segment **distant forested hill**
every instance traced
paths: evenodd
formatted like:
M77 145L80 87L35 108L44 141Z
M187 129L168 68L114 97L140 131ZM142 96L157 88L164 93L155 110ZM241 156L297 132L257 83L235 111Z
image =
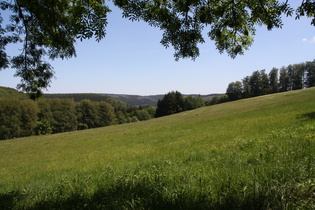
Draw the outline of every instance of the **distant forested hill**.
M94 94L99 96L97 97L102 97L109 96L113 98L119 99L121 101L125 102L130 105L135 106L146 105L155 106L153 107L157 106L157 104L158 100L163 98L164 94L155 95L143 96L137 95L117 94L96 94ZM207 95L201 95L202 96L204 100L209 100L216 96L220 97L223 94L211 94ZM197 97L200 95L199 94L183 94L184 98L186 96L190 96Z
M46 98L70 98L77 102L81 101L85 99L98 102L103 101L107 102L111 104L115 107L126 107L126 104L133 106L147 105L156 106L157 104L158 99L162 99L164 95L144 96L137 95L115 94L106 94L84 93L74 93L72 94L44 94L45 99Z
M111 104L115 107L127 107L128 105L137 106L144 105L157 106L157 101L163 98L164 94L156 95L142 96L138 95L116 94L107 94L85 93L72 93L68 94L44 94L44 98L68 98L72 99L76 102L83 101L81 100L87 99L92 101L99 102L103 101ZM27 99L28 95L20 92L15 89L6 87L0 87L0 99L15 98L20 98ZM208 95L201 95L204 100L209 100L216 96L219 97L223 94L210 94ZM198 98L198 94L183 94L183 96L188 96L190 95Z
M82 100L86 99L97 102L105 102L109 103L114 107L119 107L124 108L129 106L129 104L116 98L111 97L103 94L85 93L74 93L70 94L44 94L44 97L47 98L68 98L72 99L76 102L82 101Z
M163 98L164 94L156 95L143 96L137 95L133 95L115 94L105 94L105 95L113 97L125 102L133 106L147 105L156 106L157 106L157 104L158 100ZM202 96L204 100L209 100L216 96L219 97L224 94L210 94L206 95L201 95ZM185 96L189 96L198 97L199 95L199 94L183 94L184 98Z
M153 106L157 106L157 102L158 100L163 98L164 95L159 95L145 96L135 95L117 94L105 94L108 96L118 99L127 103L133 106L148 105Z
M113 107L118 108L126 108L130 106L129 104L116 98L112 97L102 94L82 93L76 94L72 93L74 94L44 94L43 97L46 98L55 98L68 99L72 99L76 102L79 102L85 99L86 99L97 102L105 102L110 103ZM7 87L0 86L0 100L3 99L27 99L29 98L28 94L21 92L20 92L15 89Z

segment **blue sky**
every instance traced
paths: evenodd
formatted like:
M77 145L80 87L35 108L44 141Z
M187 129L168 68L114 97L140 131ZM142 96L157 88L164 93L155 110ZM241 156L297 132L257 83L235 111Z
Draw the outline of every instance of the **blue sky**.
M177 90L184 94L201 94L224 93L229 83L235 81L240 80L246 76L251 75L253 71L265 69L267 73L274 67L278 68L289 65L307 61L315 60L315 27L310 25L310 19L304 18L295 21L294 17L283 18L284 25L282 29L276 29L269 31L264 27L257 26L255 40L251 48L242 55L232 59L226 54L219 54L211 40L205 36L206 43L200 46L201 55L194 61L188 59L176 61L173 56L174 50L170 48L166 49L160 43L162 32L157 28L150 27L145 22L134 22L121 18L121 13L119 9L111 7L112 11L109 16L106 38L99 43L92 40L78 41L76 45L77 57L67 60L56 60L51 62L54 68L55 76L49 89L43 92L50 93L104 93L127 94L145 95L164 94L170 91ZM20 78L13 78L14 70L8 69L0 71L0 86L16 88ZM12 45L10 51L16 51Z

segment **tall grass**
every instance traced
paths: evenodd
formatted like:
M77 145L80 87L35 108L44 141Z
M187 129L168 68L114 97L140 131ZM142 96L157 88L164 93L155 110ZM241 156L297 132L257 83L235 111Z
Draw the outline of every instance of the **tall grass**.
M69 133L19 139L0 142L0 209L300 209L315 209L314 195L315 189L314 169L315 139L315 102L314 97L315 89L304 90L266 96L207 107L149 121Z

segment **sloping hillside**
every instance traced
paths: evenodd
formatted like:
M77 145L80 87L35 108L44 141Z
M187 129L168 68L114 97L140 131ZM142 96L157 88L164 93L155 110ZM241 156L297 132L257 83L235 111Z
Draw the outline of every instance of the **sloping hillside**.
M0 142L0 209L85 209L263 209L314 209L315 145L315 88L269 95L216 105L142 122L60 134L11 140Z
M24 99L28 98L27 94L22 93L16 90L16 89L5 87L0 86L0 99L6 99L11 98L20 99Z

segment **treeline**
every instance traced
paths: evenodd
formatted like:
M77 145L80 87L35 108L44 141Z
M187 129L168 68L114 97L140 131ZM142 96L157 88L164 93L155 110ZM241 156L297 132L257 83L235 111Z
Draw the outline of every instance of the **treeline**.
M173 91L166 94L165 94L163 98L158 100L156 112L155 117L160 117L177 113L184 111L192 110L203 106L208 106L217 104L227 102L229 101L228 96L225 94L220 95L216 96L208 100L206 100L200 95L196 97L189 95L191 96L183 96L180 92L176 91Z
M147 120L155 117L155 108L148 106L132 107L134 106L120 107L114 107L110 104L106 102L95 102L88 100L83 100L79 102L76 102L72 99L59 99L40 99L37 101L33 101L29 99L22 100L12 99L4 99L0 100L0 139L7 139L19 137L23 137L33 135L39 135L64 132L107 126L112 125Z
M179 91L166 93L163 98L158 101L157 108L148 105L137 107L124 104L124 106L115 106L106 102L98 102L85 99L77 102L73 99L65 98L42 98L36 101L28 99L0 99L0 140L37 135L41 135L87 129L127 123L141 121L172 114L197 108L206 105L212 100L206 101L199 95L198 97L188 96L184 97Z
M254 71L251 76L246 76L240 81L233 82L228 85L226 92L229 101L269 94L274 93L301 89L315 86L315 59L314 61L301 63L287 66L280 69L274 68L267 74L264 69L259 71Z
M173 91L166 94L165 94L163 98L158 100L157 105L156 113L155 117L160 117L177 113L184 111L191 110L205 105L205 101L200 95L197 97L189 96L183 97L183 96L180 92L176 91Z
M251 76L246 76L243 80L230 83L227 88L226 93L220 96L216 96L209 100L205 100L199 95L198 97L188 96L184 97L179 91L173 91L165 94L163 98L158 100L157 107L145 106L136 107L125 104L116 103L113 105L107 102L102 101L98 102L85 99L77 102L72 99L49 98L44 98L34 101L27 99L0 99L0 139L7 139L35 135L39 135L72 131L106 126L147 120L197 108L245 98L286 91L306 88L315 86L315 59L314 61L291 65L279 69L273 68L268 74L263 70L253 72Z
M228 86L225 94L220 96L216 96L209 100L204 100L201 96L195 97L189 96L184 98L179 91L166 93L163 98L159 100L157 104L156 117L159 117L173 114L197 108L203 106L208 106L235 100L269 94L274 93L306 88L315 86L315 59L314 61L290 65L279 69L273 68L268 74L263 70L253 72L251 76L247 76L241 81L231 82Z

